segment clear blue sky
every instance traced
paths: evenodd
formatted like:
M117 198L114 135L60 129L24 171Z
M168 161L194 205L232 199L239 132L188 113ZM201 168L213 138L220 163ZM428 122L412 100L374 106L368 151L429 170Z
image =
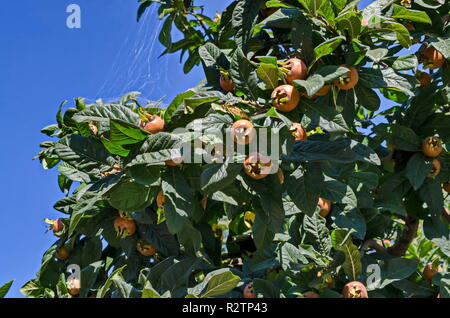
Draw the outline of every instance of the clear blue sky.
M178 54L157 59L162 49L157 40L156 32L160 24L155 14L148 14L142 22L136 23L137 1L123 0L27 0L15 1L3 1L0 13L0 38L2 45L0 52L0 106L2 155L0 161L3 171L0 183L0 199L3 208L0 214L0 251L0 285L10 280L16 279L8 297L22 297L18 289L28 280L34 278L44 252L56 240L51 233L45 234L44 217L55 218L61 215L51 207L63 196L57 186L57 170L44 171L38 162L31 159L39 152L39 143L48 139L39 130L45 126L54 123L56 110L60 102L66 99L70 101L79 96L86 97L92 101L99 97L112 98L129 91L140 90L145 98L156 100L165 95L167 104L176 94L197 84L203 77L201 69L197 68L188 75L184 75L178 63ZM66 25L66 7L72 3L80 4L82 12L82 29L68 29ZM230 1L204 1L210 14L225 7ZM372 1L364 0L362 5Z

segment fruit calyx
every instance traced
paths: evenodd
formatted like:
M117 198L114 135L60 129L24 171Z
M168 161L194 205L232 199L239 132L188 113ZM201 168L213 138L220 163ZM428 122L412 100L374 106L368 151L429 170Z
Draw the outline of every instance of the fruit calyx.
M134 220L132 219L127 219L120 217L119 217L115 219L114 223L114 227L119 238L125 238L132 235L136 232L136 224Z
M164 131L165 122L164 121L160 116L153 114L153 115L148 113L144 111L143 113L142 111L138 113L141 119L140 124L141 128L151 134L156 134L156 133Z
M342 293L345 299L346 298L368 298L368 294L366 288L361 282L357 281L353 281L351 282L346 284L343 289Z
M136 247L139 253L143 255L148 257L154 255L157 251L157 249L155 248L144 239L142 238L140 238L137 242Z
M272 164L269 157L263 155L255 152L250 154L244 162L244 172L249 176L254 179L261 179L266 177L272 170Z
M47 231L53 231L54 235L59 237L60 236L64 234L65 226L64 222L62 218L58 218L54 220L46 218L44 219L45 223L49 224Z
M430 136L430 137L425 138L422 145L422 150L423 152L426 156L434 158L440 155L443 149L442 146L442 142L440 138L434 136Z
M232 125L231 132L234 141L238 144L244 145L250 143L251 140L255 137L256 133L253 124L249 121L245 119L242 119L237 121Z
M297 89L296 89L291 85L281 85L275 89L272 93L271 97L273 106L279 110L285 112L290 112L296 108L300 100L300 95Z
M219 82L220 86L224 91L231 92L234 90L234 83L230 76L229 77L229 72L222 69L220 71L220 75Z
M256 296L253 285L253 282L249 282L245 287L243 293L244 298L256 298Z
M300 59L296 58L292 58L285 62L279 62L277 63L282 65L281 70L285 75L286 82L289 84L292 84L294 80L302 80L306 79L307 75L307 67L305 63Z
M309 139L308 138L307 133L304 127L299 123L293 123L290 128L290 131L292 135L295 139L295 141L300 141Z
M333 83L342 90L349 90L355 87L359 81L359 77L357 69L353 66L340 65L342 66L340 67L345 67L350 70L338 80L334 81Z

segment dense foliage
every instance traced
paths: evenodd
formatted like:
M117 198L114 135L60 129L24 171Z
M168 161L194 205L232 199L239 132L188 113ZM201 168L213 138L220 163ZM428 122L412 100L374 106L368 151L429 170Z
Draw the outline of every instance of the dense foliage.
M41 130L54 140L42 143L39 158L46 170L57 166L59 187L66 195L53 206L66 217L48 223L58 239L45 253L37 277L22 287L23 294L31 297L254 297L347 297L365 297L365 288L372 297L450 297L450 229L449 225L450 137L450 5L446 0L378 1L359 11L359 1L335 0L235 0L221 13L211 18L203 15L203 8L188 0L140 0L138 19L150 5L159 5L158 14L164 21L159 40L166 47L164 54L180 51L186 73L201 63L207 80L176 97L166 108L155 102L143 102L135 91L110 104L99 101L89 105L80 97L68 109L62 103L57 114L57 123ZM227 148L225 161L206 163L177 163L183 143L192 143L194 152L205 153L209 146L220 143L211 132L227 130L237 121L245 119L256 128L268 127L279 138L280 170L257 179L236 159L240 154ZM68 280L67 265L78 264L81 270L81 287ZM291 58L300 58L298 77L294 76ZM194 129L201 119L203 134ZM345 284L359 280L361 287ZM173 132L178 128L187 128L183 133Z

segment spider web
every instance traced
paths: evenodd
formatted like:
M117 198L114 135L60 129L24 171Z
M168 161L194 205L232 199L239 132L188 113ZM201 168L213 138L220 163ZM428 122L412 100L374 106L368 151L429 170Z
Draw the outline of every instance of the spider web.
M125 37L117 52L109 72L104 74L105 78L102 84L97 91L95 99L86 98L86 102L93 102L100 97L106 103L116 101L122 96L129 92L136 91L141 92L143 96L156 100L165 94L161 88L171 86L167 72L169 64L169 59L167 55L159 57L160 54L164 49L158 40L159 32L162 26L162 22L157 17L157 6L153 6L146 11L139 22L129 28Z

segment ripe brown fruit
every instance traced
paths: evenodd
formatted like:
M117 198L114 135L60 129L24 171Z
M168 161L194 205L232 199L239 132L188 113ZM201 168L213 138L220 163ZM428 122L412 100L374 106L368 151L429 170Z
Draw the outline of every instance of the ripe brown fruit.
M230 92L234 90L234 83L230 76L226 77L222 75L220 77L220 87L224 90L228 92Z
M81 284L80 280L76 278L73 278L68 281L67 286L68 290L70 295L74 296L78 296L80 292Z
M57 250L56 255L57 258L63 261L67 260L69 257L69 253L66 247L64 245Z
M345 298L368 298L368 294L365 286L360 282L356 281L352 281L352 282L346 284L343 289L342 294Z
M424 66L424 68L427 68L434 69L442 67L445 61L445 59L443 55L433 47L431 46L423 50L422 55L422 59Z
M164 121L160 116L156 115L152 115L148 117L148 122L141 123L144 130L151 134L155 134L159 132L163 132L165 123Z
M133 235L136 231L136 224L134 220L127 219L119 217L115 219L114 223L114 227L116 231L118 237L123 238Z
M296 89L291 85L281 85L275 89L272 93L271 97L273 106L279 110L283 112L289 112L295 109L300 101L300 94L297 89Z
M442 143L441 139L437 137L431 136L432 137L428 137L423 141L422 145L422 149L424 154L429 157L434 158L440 155L443 149L442 147Z
M256 294L255 294L253 286L253 282L249 282L245 287L243 293L244 298L256 298Z
M443 271L443 268L440 266L436 267L438 268L433 268L433 265L430 263L426 265L423 271L423 275L424 279L430 282L431 282L432 278L438 273Z
M416 77L420 83L420 84L419 88L423 88L428 87L431 85L432 81L431 77L428 73L424 72L420 72L416 74Z
M176 162L172 160L166 160L165 163L165 165L174 167L176 166L178 166L182 163L180 162ZM179 161L178 159L177 161Z
M164 210L165 197L163 191L161 190L158 194L156 200L157 205L158 209Z
M307 140L308 139L306 131L304 127L299 123L293 123L291 127L290 126L290 130L295 139L295 141Z
M342 65L340 66L345 67L349 69L349 71L346 75L345 74L341 80L337 80L333 82L334 84L342 90L349 90L355 87L359 81L359 77L358 72L356 68L352 66L348 66Z
M280 184L284 184L284 174L282 170L283 169L278 169L277 174L277 175L279 179Z
M249 143L255 136L256 132L252 123L246 119L242 119L237 121L232 125L231 132L231 134L233 138L234 141L238 144L244 145Z
M288 60L286 65L285 67L288 71L286 75L286 79L287 83L292 84L294 80L302 80L306 79L307 75L307 67L305 63L301 60L297 58L293 58Z
M315 293L317 292L310 291L306 291L308 292L303 293L304 298L320 298L319 294Z
M271 172L272 168L272 164L269 157L267 157L259 153L254 152L254 153L249 154L248 158L243 162L244 168L244 172L250 177L257 180L265 178Z
M433 159L432 164L432 168L431 172L426 176L429 178L433 178L437 176L440 173L441 169L441 164L439 160L437 159Z
M331 210L331 202L328 200L321 198L319 198L318 203L319 208L320 206L320 210L319 215L325 218L330 212Z
M201 201L201 205L204 211L205 209L206 211L207 206L208 198L207 196L204 196Z
M139 253L143 255L148 257L153 255L157 252L156 248L155 248L144 239L142 238L138 240L137 243L136 247Z
M408 23L407 23L404 25L407 30L410 31L414 31L416 30L414 26L412 24Z
M58 233L64 230L64 224L61 218L59 218L53 221L53 223L52 228L54 233Z

